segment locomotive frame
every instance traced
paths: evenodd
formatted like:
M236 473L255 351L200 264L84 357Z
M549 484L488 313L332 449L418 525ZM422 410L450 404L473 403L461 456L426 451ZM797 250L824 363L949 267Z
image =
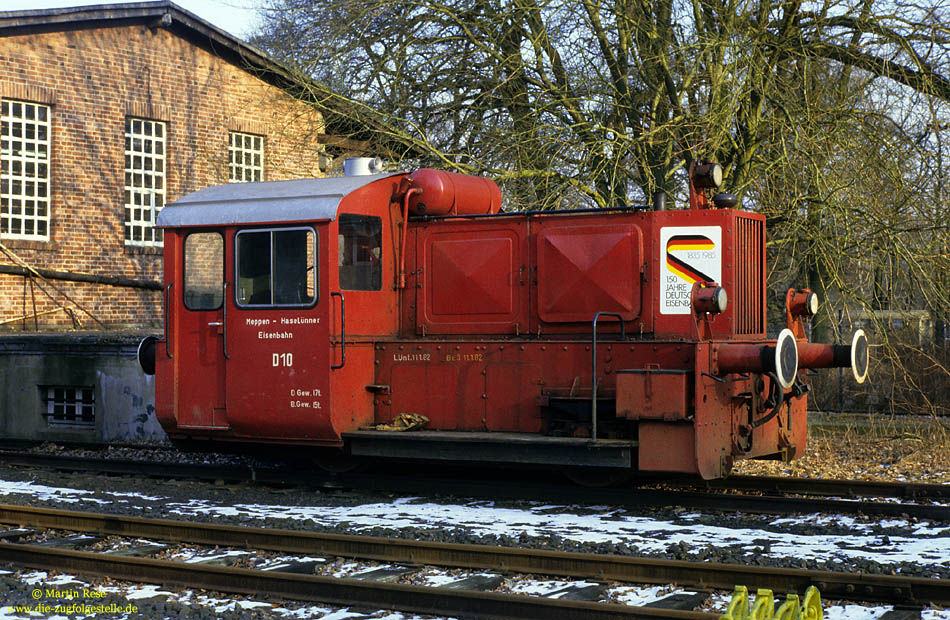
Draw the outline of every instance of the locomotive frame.
M784 327L776 339L766 335L765 217L736 209L733 196L712 193L722 180L718 166L704 161L690 168L690 209L666 211L638 208L515 213L500 213L501 194L491 180L431 170L217 186L188 195L163 208L156 224L164 229L164 337L141 346L142 367L156 372L156 415L171 439L181 442L260 444L327 450L351 456L690 473L709 479L726 476L739 458L797 458L807 442L807 369L847 366L859 382L867 376L868 343L860 329L849 346L807 343L804 324L817 310L817 297L807 289L788 291ZM375 430L405 413L424 414L428 425L412 433Z

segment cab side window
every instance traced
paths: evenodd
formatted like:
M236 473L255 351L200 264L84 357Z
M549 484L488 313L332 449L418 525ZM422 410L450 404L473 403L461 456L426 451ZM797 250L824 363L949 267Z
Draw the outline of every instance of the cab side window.
M306 307L316 303L316 235L313 229L307 228L292 229L250 230L239 232L236 238L236 285L235 290L237 305L245 307L266 307L283 306Z
M341 213L338 220L339 234L338 240L339 254L339 281L341 290L381 290L382 276L382 222L381 217Z
M183 293L185 307L191 310L215 310L221 307L223 300L223 281L224 273L223 260L224 242L221 234L215 232L211 233L191 233L184 240L184 280Z

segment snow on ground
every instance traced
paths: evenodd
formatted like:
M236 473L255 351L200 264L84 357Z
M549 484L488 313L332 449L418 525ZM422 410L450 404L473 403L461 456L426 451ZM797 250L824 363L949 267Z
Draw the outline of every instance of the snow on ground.
M124 593L125 598L130 601L145 600L172 596L172 592L155 585L139 585L132 588L124 589L116 586L106 587L99 587L98 589L103 592Z
M275 570L291 564L308 562L323 563L328 562L327 558L314 556L296 555L288 555L267 559L254 567L261 570Z
M235 599L224 596L215 597L203 592L190 591L176 592L150 585L98 586L70 575L59 575L52 579L45 571L29 571L20 574L20 580L29 585L40 584L44 587L58 587L68 585L72 588L83 588L100 592L120 594L132 602L159 598L180 603L186 606L208 608L219 614L242 610L256 609L270 611L275 618L291 620L298 619L343 620L353 617L366 617L366 613L356 613L349 610L310 604L292 609L286 606L276 606L270 603L248 599ZM49 616L19 612L12 606L4 605L0 600L0 620L19 620L40 617L48 620L67 619L63 616ZM374 613L374 620L413 620L419 617L381 610ZM97 615L72 615L68 620L93 620ZM120 615L115 618L125 618L130 616Z
M295 519L323 526L343 526L357 533L375 528L398 529L410 528L458 531L472 535L533 536L558 536L577 543L624 543L644 554L663 552L672 544L684 543L691 548L742 548L752 555L822 560L865 559L883 563L903 562L950 566L950 525L890 519L867 523L848 516L808 515L768 520L768 529L705 524L702 513L683 513L669 519L629 514L624 510L608 506L584 507L581 515L576 507L536 503L526 508L501 507L484 500L455 504L439 504L419 498L402 498L386 503L370 503L353 506L293 506L227 503L197 499L181 502L168 498L129 493L96 492L30 483L0 481L0 495L24 495L47 501L135 506L134 500L163 501L170 512L186 519L216 515L252 519ZM340 620L358 615L346 609L335 609L316 605L297 608L277 607L251 600L219 598L187 591L177 594L153 586L105 587L132 600L166 597L188 605L199 605L223 613L240 609L266 608L278 618ZM662 587L621 586L610 589L611 599L635 606L681 591ZM831 620L875 620L890 608L852 605L825 605L825 617ZM557 580L529 579L512 586L512 592L547 594L569 586L592 584ZM83 586L82 581L65 574L51 579L43 571L20 574L20 580L29 585L42 583L46 587ZM363 569L359 563L346 562L334 567L336 576L345 576ZM924 610L922 620L950 620L950 610ZM436 572L422 579L435 586L457 578ZM411 616L380 611L379 620L410 620ZM0 620L16 619L10 607L0 607ZM729 596L722 595L713 608L723 612ZM882 528L904 530L906 534L881 535ZM794 528L794 532L772 531L783 528Z
M69 503L87 502L105 504L111 503L109 502L83 496L94 495L93 491L51 487L30 482L22 482L0 481L0 495L28 495L33 496L40 501L57 501Z
M147 501L157 501L164 498L135 493L121 492L99 492L104 495L110 495L120 499L111 501L88 496L97 494L96 491L84 490L61 487L51 487L31 482L7 481L0 480L0 496L11 495L29 495L34 497L39 501L57 501L67 503L93 503L103 505L115 503L126 503L133 504L128 499L141 499Z
M701 514L682 514L674 521L645 516L631 516L616 508L606 508L598 513L578 515L567 506L538 506L527 509L494 507L490 502L481 501L462 504L438 504L411 498L402 498L391 502L338 507L311 507L243 504L227 505L198 499L167 505L171 512L186 518L215 514L259 519L272 518L307 520L323 526L345 525L356 533L378 527L391 529L424 528L463 531L473 535L544 536L554 535L579 543L625 543L644 553L664 552L671 544L682 543L700 548L746 547L748 556L792 557L819 560L842 560L859 559L890 563L903 562L950 566L950 526L894 519L886 520L884 527L909 529L913 536L883 536L874 532L872 526L847 516L807 515L770 521L773 527L797 526L796 532L779 532L763 529L708 525L700 522ZM802 525L817 529L834 526L834 533L802 533ZM850 529L850 534L840 532L844 528ZM747 543L756 540L754 547Z
M875 607L866 607L850 605L833 605L831 606L823 605L823 616L824 620L876 620L893 608L889 606ZM945 610L923 609L920 616L921 620L950 620L950 610Z
M192 607L204 607L220 614L246 609L256 609L270 612L275 618L290 620L343 620L370 615L376 620L418 620L418 616L382 610L368 614L352 612L347 608L333 608L317 604L291 608L285 604L278 606L251 599L235 599L187 590L178 593L150 585L96 586L70 575L59 575L56 580L57 584L121 594L129 601L147 600L158 597ZM621 586L610 589L610 597L617 602L639 606L684 591L666 586ZM824 617L828 620L875 620L892 608L890 606L868 607L857 605L833 605L823 604ZM595 584L591 582L552 580L527 580L512 592L541 595L559 591L568 586L581 587ZM48 573L40 571L22 573L19 579L28 584L50 584ZM0 605L0 620L21 620L32 616L16 613L13 607ZM950 620L950 610L928 610L922 612L921 620ZM724 612L730 597L726 594L716 594L710 610L720 613ZM71 616L71 620L93 620L94 616ZM58 618L52 615L48 620Z
M856 604L830 604L826 601L822 601L823 620L876 620L894 608L890 605L876 606L864 606ZM706 611L720 614L725 612L732 596L724 593L717 593L712 596L711 603ZM921 613L920 620L950 620L950 610L944 610L924 609ZM775 596L775 610L785 601L785 597ZM754 594L750 592L750 607L754 598Z
M343 620L358 617L365 617L365 613L351 612L348 608L336 609L322 605L306 605L293 609L260 601L211 596L189 590L178 593L148 585L111 586L105 587L94 586L70 575L62 575L58 583L89 588L104 592L123 594L128 601L144 600L159 597L189 606L213 609L215 613L222 614L243 609L256 609L268 611L277 618L292 620L300 619ZM618 602L630 605L641 605L685 591L664 586L621 586L610 590L611 597ZM865 607L858 605L825 605L823 609L825 620L876 620L890 610L891 606ZM543 594L556 591L570 585L577 586L594 585L590 583L553 580L527 582L518 591L522 593ZM376 620L415 620L418 616L380 610L373 615ZM950 620L950 610L925 609L922 613L921 620ZM13 607L0 606L0 620L21 620L31 616L16 613ZM48 573L37 571L20 575L25 583L47 583ZM729 595L717 594L710 610L720 613L724 611L729 601ZM74 620L92 620L93 616L75 616ZM781 604L781 600L776 600L776 605Z
M440 504L416 498L402 498L385 503L373 503L351 506L294 506L224 503L198 499L182 502L166 501L165 506L171 513L187 519L216 515L254 519L278 518L309 521L322 526L344 526L357 533L375 528L399 529L412 528L460 531L473 535L526 536L558 536L577 543L624 543L646 554L665 552L670 545L682 543L695 548L743 548L749 557L793 557L805 560L869 560L884 563L906 562L950 567L950 525L889 519L870 524L842 515L803 515L772 520L770 529L703 524L699 513L680 514L675 520L625 514L624 510L606 506L586 507L580 516L569 506L539 504L526 508L497 507L491 502L482 500L459 504ZM41 500L127 504L135 494L113 493L114 500L90 498L92 491L52 487L30 483L0 481L0 495L31 495ZM911 534L884 536L875 532L875 527L906 529ZM795 526L795 532L772 531L777 528ZM804 533L805 525L815 533Z
M529 580L521 581L512 585L511 592L515 594L522 594L538 596L549 596L553 598L559 598L558 592L562 591L570 587L579 588L599 585L595 582L578 581L555 579L533 579Z

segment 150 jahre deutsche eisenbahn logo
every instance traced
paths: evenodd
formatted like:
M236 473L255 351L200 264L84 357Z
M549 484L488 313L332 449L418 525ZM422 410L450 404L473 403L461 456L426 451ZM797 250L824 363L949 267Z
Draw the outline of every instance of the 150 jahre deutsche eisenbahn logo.
M697 282L721 282L722 268L722 254L721 249L722 229L718 226L686 226L682 227L663 227L660 231L660 246L662 253L660 264L660 292L659 301L661 314L688 314L690 310L690 294L693 284Z

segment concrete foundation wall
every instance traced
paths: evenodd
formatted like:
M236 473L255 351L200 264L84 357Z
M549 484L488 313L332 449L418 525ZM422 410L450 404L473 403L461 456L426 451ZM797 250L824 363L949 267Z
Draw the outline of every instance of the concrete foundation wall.
M166 435L154 417L154 377L144 375L136 358L137 346L144 333L111 334L77 333L60 334L0 335L0 438L100 442L166 440ZM59 419L43 415L49 412L48 395L56 402L57 388L60 399L65 394L92 394L94 421ZM82 406L67 403L61 406L67 419Z

